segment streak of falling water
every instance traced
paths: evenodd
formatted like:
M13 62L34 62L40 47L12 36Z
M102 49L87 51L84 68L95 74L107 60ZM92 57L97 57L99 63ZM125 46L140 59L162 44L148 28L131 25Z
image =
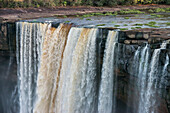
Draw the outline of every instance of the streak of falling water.
M143 95L145 95L145 87L147 82L146 82L148 70L149 60L149 49L147 44L142 50L141 52L139 64L138 75L138 83L137 83L139 87L139 89L138 89L140 93L139 95L140 99L139 97L138 113L143 113L143 108L144 110L143 105L144 105L146 100L145 99L144 97L143 99Z
M10 59L9 59L8 68L7 69L6 77L8 77L11 70L11 65L12 65L14 58L13 56L12 42L11 42L11 38L10 37L8 37L8 40L9 42L8 42L8 45L9 45ZM9 26L8 26L9 27ZM9 28L8 29L9 29Z
M68 109L68 113L95 113L96 109L95 101L96 97L96 84L95 80L96 74L96 36L97 29L90 29L84 28L82 31L74 50L73 55L71 67L70 78L71 78L70 81L69 86L67 90L69 90L68 94L68 106L65 107Z
M164 66L163 65L162 75L160 81L160 82L159 88L163 89L161 88L166 88L166 84L167 84L166 80L166 76L168 76L167 69L167 68L169 64L169 57L167 53L166 58L166 60Z
M69 75L71 70L69 69L72 67L70 67L72 63L73 52L75 49L75 47L77 43L78 39L80 36L82 29L83 28L76 28L72 27L68 35L68 39L67 44L65 48L65 51L63 56L63 60L61 72L59 85L57 97L57 103L56 107L57 113L68 113L68 91L71 89L68 89L70 84L70 77Z
M38 24L33 23L21 22L17 22L17 44L17 54L16 52L17 60L17 67L18 71L17 72L19 80L18 79L18 84L19 92L18 90L19 96L19 105L20 109L19 112L22 113L32 113L34 104L35 96L36 80L38 64L40 64L34 59L39 59L40 57L41 45L43 42L43 40L42 40L44 36L43 35L39 36L35 35L36 33L43 32L43 33L46 32L48 25L49 24L45 24L37 23ZM34 44L36 38L37 43L40 43L38 44ZM19 42L20 40L20 44Z
M58 28L53 28L49 29L45 38L42 51L41 62L40 69L38 74L37 89L38 100L37 101L34 110L35 113L54 113L56 109L55 108L56 100L58 85L60 74L60 72L62 64L63 54L65 47L68 33L71 27L71 25L68 25L60 24Z
M114 54L116 45L117 37L117 32L113 31L109 31L109 32L106 43L106 47L104 56L104 60L102 70L101 82L100 86L99 95L98 112L99 113L114 113L115 111L116 102L114 98L115 95L112 94L114 94L113 90L114 88L113 84L114 84L113 82L115 77L113 76L115 76L114 71Z
M139 85L140 98L138 108L138 113L156 113L157 111L157 105L158 105L157 101L158 101L156 97L158 81L159 72L158 71L160 52L161 54L161 49L165 49L167 44L166 42L163 42L161 46L161 48L157 49L154 50L151 61L150 66L150 67L148 70L149 62L148 64L149 58L149 53L147 49L145 47L142 51L141 54L141 58L139 66L139 75L138 73L139 81L138 79L140 86ZM166 77L166 69L169 62L169 58L170 57L166 56L166 62L163 68L162 75L163 73L163 75L160 82L164 82L163 77L164 79L164 74Z
M138 64L140 59L139 58L141 46L140 48L139 46L135 53L133 63L133 65L132 72L134 68L135 70L134 74L137 74L138 72L138 68L140 67L135 67L140 65Z
M166 75L166 70L169 63L169 57L167 53L166 57L165 66L164 64L163 70L163 74L161 75Z
M146 91L146 95L145 96L146 100L144 106L144 113L149 113L149 112L153 113L157 112L155 110L155 103L156 105L155 100L156 102L155 94L156 88L154 82L155 81L158 74L158 67L159 57L161 50L159 49L155 49L153 54L150 66L151 69L148 75L148 82Z
M165 40L161 45L161 49L166 49L167 43Z
M130 76L129 81L128 90L129 88L128 95L128 100L127 101L128 105L132 105L130 106L135 107L136 105L135 98L136 100L136 92L132 92L130 91L131 87L131 81L133 84L137 84L136 80L135 82L134 79L136 74L137 76L138 72L139 65L140 61L139 63L140 57L140 53L141 47L139 46L135 52L133 59L133 61L131 69L132 74L130 74L134 76ZM129 113L130 112L130 108L128 107L126 112ZM138 89L136 85L134 85L134 89ZM133 109L133 112L135 113L135 110L137 109Z
M152 57L150 65L150 72L148 74L148 78L146 92L145 98L144 111L143 109L144 113L156 113L157 111L157 104L158 104L156 96L157 91L158 79L159 71L158 67L159 65L159 61L161 50L162 49L166 49L166 47L167 43L165 42L164 41L161 45L161 48L159 49L155 49L153 54Z

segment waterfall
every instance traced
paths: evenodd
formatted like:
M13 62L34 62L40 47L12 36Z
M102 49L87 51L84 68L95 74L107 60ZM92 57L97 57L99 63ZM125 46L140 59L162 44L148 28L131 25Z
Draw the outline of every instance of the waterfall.
M71 70L70 65L71 67L72 62L73 52L75 49L75 47L82 31L82 28L76 28L72 27L68 35L68 40L66 45L65 50L63 57L63 61L61 71L60 81L59 84L57 96L57 101L56 99L57 103L56 103L57 108L57 112L66 112L64 113L68 112L68 95L69 97L68 93L70 89L68 89L70 84L69 85L70 81L70 77L69 74Z
M113 31L109 31L109 33L107 39L105 52L104 57L103 65L102 70L101 81L99 95L99 96L98 113L110 113L115 112L115 107L116 103L115 96L113 90L114 92L114 81L115 77L114 70L114 56L116 44L117 38L117 32Z
M67 39L67 36L71 26L70 25L66 25L60 24L58 28L52 28L48 31L43 44L41 60L39 72L38 74L37 89L38 101L37 99L36 107L34 111L39 113L46 112L44 113L52 112L54 112L53 111L55 104L55 99L56 97L58 84L60 75L60 71L62 64L63 54Z
M36 83L36 79L38 72L38 66L41 54L42 47L41 46L43 42L43 38L45 35L46 31L48 27L48 24L44 24L38 23L37 24L33 23L22 22L18 22L16 23L17 31L17 51L16 56L17 54L18 75L19 81L18 79L19 95L19 99L20 113L32 113L34 104L35 97Z
M169 57L167 53L165 63L163 67L162 74L160 81L160 83L159 87L162 88L164 87L162 86L166 87L167 81L166 80L166 76L168 76L167 69L167 68L169 64L169 60L170 62Z
M74 27L69 30L70 26L61 24L57 29L53 28L46 37L44 41L41 59L41 63L39 72L38 77L37 89L38 95L38 99L34 111L36 113L43 113L41 112L50 113L58 113L62 112L67 113L84 113L88 112L95 113L96 109L96 98L97 100L96 92L97 94L96 87L96 43L97 29L79 28L74 28Z
M144 97L143 99L143 95L145 95L145 88L147 81L146 83L147 76L149 57L149 49L147 44L142 50L140 54L140 59L139 64L138 75L137 73L138 78L137 85L139 86L138 89L139 93L140 91L139 98L140 96L139 100L139 104L138 113L143 113L143 109L145 108L141 107L145 105L145 101L146 101Z
M140 57L139 54L139 48L135 53L134 60L133 62L135 63L139 61L139 64L137 64L136 69L138 73L137 72L138 82L136 83L138 87L134 87L137 88L139 93L139 97L140 97L138 101L139 102L138 107L138 113L156 113L157 111L158 102L158 98L156 98L158 90L157 88L159 79L159 77L158 77L160 73L159 70L159 59L161 51L161 49L166 49L166 42L163 42L160 49L155 49L152 55L151 61L149 65L149 63L150 51L147 44L141 51L140 49ZM167 54L166 58L166 62L163 68L162 74L161 78L162 77L160 82L164 82L163 78L166 76L166 69L169 62L169 58ZM134 104L133 106L135 106ZM140 58L137 58L138 57Z
M149 112L154 113L155 113L155 108L153 107L156 107L156 99L155 101L156 97L155 98L156 91L155 93L156 89L156 84L154 84L154 82L157 78L158 74L158 66L160 51L161 53L160 49L155 49L153 54L151 62L150 67L151 68L149 73L148 76L148 81L147 88L145 94L146 94L145 99L146 100L144 105L144 109L143 111L147 113Z
M96 41L96 35L97 29L83 29L74 50L72 60L70 76L70 81L68 89L70 89L68 93L68 112L71 113L84 113L89 112L94 113L95 111L96 105L95 107L96 91L96 83L95 79L96 75L96 57L95 59L96 53L95 45Z
M17 45L16 50L17 61L19 104L19 109L20 113L95 113L117 113L122 108L118 105L124 102L129 104L125 107L127 111L123 110L128 113L132 111L132 113L157 113L159 104L159 98L157 98L159 94L158 88L165 88L166 86L165 78L168 76L169 55L167 52L164 59L160 59L161 52L168 47L167 42L163 42L160 48L156 49L152 49L150 44L136 48L131 45L126 48L127 45L123 44L118 45L118 40L119 32L107 29L105 32L101 32L99 28L89 28L73 27L72 24L66 24L60 23L56 28L52 27L51 23L40 23L18 22L16 24L17 31L16 34L16 41ZM133 83L133 87L127 83L129 86L122 90L127 90L127 94L124 98L125 93L121 95L118 95L122 89L117 89L123 84L119 82L130 78L129 82ZM133 90L132 92L128 92L128 89ZM101 33L106 33L102 37ZM99 52L102 55L98 55ZM129 80L125 80L126 83ZM129 58L131 59L124 59Z

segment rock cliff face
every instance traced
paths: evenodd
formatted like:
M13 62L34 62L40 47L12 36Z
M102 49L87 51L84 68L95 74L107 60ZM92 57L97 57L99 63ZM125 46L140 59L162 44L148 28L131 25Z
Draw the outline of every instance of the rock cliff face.
M138 94L140 90L137 90L136 85L137 85L135 81L139 81L136 79L140 79L138 76L138 72L136 72L135 68L136 66L137 71L139 71L138 63L142 61L141 57L137 62L134 63L134 58L135 54L137 54L138 49L144 48L146 44L149 44L150 58L149 56L148 62L150 62L151 64L152 57L156 49L161 48L159 58L157 72L158 70L158 75L155 80L159 82L161 81L163 75L166 83L158 83L161 84L161 88L157 83L156 89L161 92L159 95L157 94L156 98L159 98L160 102L160 107L159 111L162 113L168 113L169 110L170 112L170 100L169 102L170 96L169 94L170 90L170 74L169 67L170 69L170 64L167 65L167 74L162 74L162 71L165 66L166 59L166 55L170 56L169 29L140 29L142 30L122 31L120 32L119 37L119 43L118 54L119 58L117 68L118 76L118 84L119 94L118 98L127 104L130 108L134 109L136 109L132 107L135 102L137 104L138 99L140 98ZM166 42L165 46L164 48L162 42ZM134 93L129 93L129 92L133 92ZM151 70L150 68L148 71Z
M165 67L166 62L167 62L166 58L168 58L165 56L170 56L170 44L169 42L170 38L169 31L170 29L140 29L142 30L121 31L119 32L119 36L117 45L116 56L116 63L117 63L114 71L116 72L118 77L117 80L118 93L117 96L118 102L117 102L119 107L120 106L124 104L127 105L127 111L134 113L139 112L137 108L133 107L140 101L140 94L141 90L139 89L143 86L138 86L141 80L142 79L138 76L142 75L137 71L141 71L139 69L140 64L138 64L142 61L142 57L141 59L143 49L148 45L149 56L147 68L148 72L149 73L145 75L149 75L152 69L149 68L151 65L152 58L154 54L154 51L160 48L161 48L158 63L157 73L159 73L155 76L154 80L159 82L155 87L155 88L159 93L160 94L156 94L156 98L158 98L159 102L159 107L158 111L161 113L166 113L170 112L170 100L169 102L170 96L170 68L169 59L168 61L167 70L167 74L166 74L162 72ZM138 60L136 62L134 58L137 53L137 50L141 52ZM103 47L100 54L102 55L104 50L105 37L101 42L103 43ZM144 66L145 68L145 62L147 61L143 61L142 67ZM162 82L163 78L165 83L160 83ZM147 79L145 81L149 82ZM144 70L141 72L144 73ZM104 29L101 31L105 31ZM166 43L165 45L162 43ZM146 85L146 82L145 84L142 85ZM121 109L120 111L117 112L121 112ZM143 92L146 93L148 92Z
M17 84L17 67L15 51L16 32L15 29L15 23L2 23L4 24L0 24L0 91L1 89L0 96L0 112L3 113L8 113L17 111L17 102L12 101L16 99L17 99L17 88L15 87Z
M152 59L155 49L161 48L158 63L158 75L155 80L159 82L163 79L167 83L160 85L160 82L156 87L158 91L156 96L160 101L159 109L160 113L166 113L170 112L170 63L166 64L168 55L170 58L170 34L169 29L142 29L138 30L124 31L119 31L118 42L116 45L117 47L115 56L116 60L116 66L114 70L117 74L117 88L118 92L117 97L117 104L123 106L127 106L127 111L133 112L137 112L137 108L134 108L134 104L138 102L140 97L139 96L140 91L137 87L139 80L137 69L139 68L138 64L134 64L134 58L138 50L142 51L144 47L148 44L149 57L148 62L151 63ZM15 54L16 50L16 30L15 23L4 23L0 25L0 77L0 81L6 81L4 82L0 82L0 103L4 102L3 106L0 106L0 112L9 112L3 108L9 106L9 102L5 102L5 98L11 98L13 96L9 94L11 94L14 89L14 87L17 83L17 66ZM99 30L99 34L96 41L97 63L98 75L99 75L97 79L100 81L101 70L103 62L103 58L106 40L108 32L108 29L100 28ZM162 79L162 74L165 67L166 67L167 71L166 75ZM162 42L166 42L166 47L162 47ZM5 91L3 87L11 89L9 91ZM13 111L17 111L17 107L10 110ZM143 59L138 59L139 62L135 62L138 63ZM149 72L152 69L148 69ZM10 105L12 107L13 102ZM9 95L5 95L8 93Z

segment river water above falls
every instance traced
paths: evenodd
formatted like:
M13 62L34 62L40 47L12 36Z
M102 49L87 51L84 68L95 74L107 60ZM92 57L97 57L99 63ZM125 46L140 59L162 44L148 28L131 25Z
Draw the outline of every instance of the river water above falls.
M134 24L143 23L140 19L136 19L136 23L129 23L130 21L134 21L135 17L130 20L124 19L124 22L121 16L114 20L108 17L104 24L102 22L106 17L91 17L92 21L88 21L86 22L78 18L72 19L62 19L46 18L16 22L13 28L16 27L16 39L9 38L15 35L10 31L11 27L6 28L9 34L7 39L9 47L7 50L1 47L3 51L0 53L0 57L4 63L0 64L0 70L4 70L5 66L7 71L2 71L2 75L0 79L1 88L0 97L0 112L3 113L169 113L170 111L170 39L167 31L165 37L152 37L155 36L154 32L159 33L163 33L162 29L156 30L155 29L144 31L121 31L110 28L120 23L120 28L126 27L130 29ZM164 23L168 21L169 17L164 20L159 20L160 23ZM168 27L162 24L159 28L164 28L168 31ZM4 30L1 24L1 35ZM145 19L149 22L154 20ZM8 61L6 56L10 56ZM99 23L104 25L98 25Z
M170 13L160 13L157 15L161 15L162 17L157 18L149 14L129 14L125 15L109 16L101 16L83 17L84 16L76 17L58 18L53 17L49 18L42 18L30 20L26 20L29 22L45 22L62 23L74 23L76 26L87 27L107 27L124 28L133 29L137 27L138 28L152 28L156 27L161 28L170 28L170 25L168 24L170 20ZM149 22L155 22L153 27L151 24L150 26L149 24L148 26Z

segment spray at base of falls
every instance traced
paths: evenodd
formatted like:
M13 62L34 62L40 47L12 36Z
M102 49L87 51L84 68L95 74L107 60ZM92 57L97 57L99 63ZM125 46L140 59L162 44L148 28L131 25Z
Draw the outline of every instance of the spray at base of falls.
M56 28L52 27L50 23L45 23L43 24L39 23L17 22L17 65L18 63L19 91L20 113L96 113L114 113L118 112L117 107L118 88L117 83L118 77L117 72L119 67L117 67L120 60L118 55L119 51L118 36L118 32L112 30L108 30L107 35L104 53L103 54L104 58L99 60L102 66L98 66L98 61L97 56L101 56L96 53L101 52L97 46L101 46L101 42L96 41L100 34L100 30L96 28L83 28L73 27L69 24L61 24ZM157 93L157 86L162 87L157 79L160 72L156 72L159 70L159 57L161 50L166 48L166 43L163 43L160 49L155 49L152 55L149 43L144 47L139 47L133 57L133 65L132 69L135 73L134 77L138 78L134 83L138 84L134 88L139 93L136 93L138 99L137 103L133 103L133 107L137 108L132 112L139 113L157 113L157 107L156 101ZM167 74L167 68L169 64L169 56L166 54L166 60L161 72L161 74L165 76L161 76L161 83L163 83ZM127 102L130 103L130 98ZM96 72L100 70L102 72Z

